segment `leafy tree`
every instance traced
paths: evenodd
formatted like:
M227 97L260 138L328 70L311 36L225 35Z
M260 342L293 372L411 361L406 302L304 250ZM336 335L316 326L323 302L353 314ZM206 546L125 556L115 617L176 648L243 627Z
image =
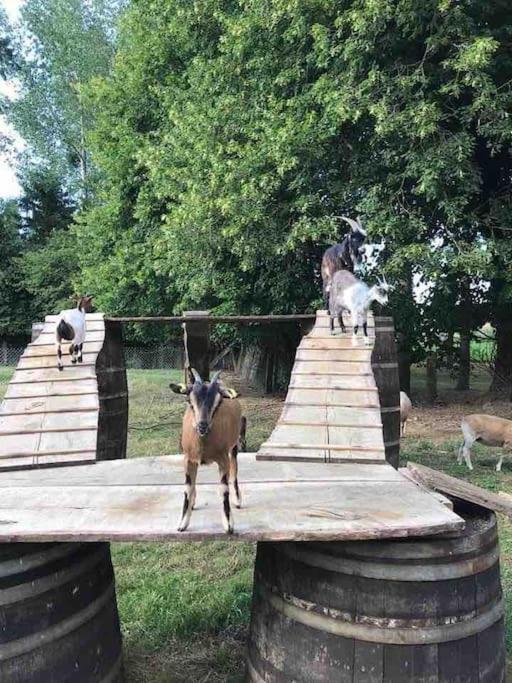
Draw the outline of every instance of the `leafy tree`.
M122 3L99 0L88 2L81 0L26 0L21 9L21 21L13 30L17 68L16 76L20 84L20 96L10 102L7 113L10 122L28 144L28 156L32 164L39 165L41 160L52 167L58 177L65 179L72 191L79 189L83 198L87 196L90 180L89 154L87 136L94 114L87 106L82 92L85 84L94 76L107 74L112 63L115 19Z
M339 214L363 214L371 237L386 241L378 264L396 283L393 305L404 358L411 360L440 343L440 332L457 329L466 333L483 318L490 317L496 325L502 374L512 370L512 360L502 355L511 319L511 251L506 237L510 228L510 121L512 62L509 49L512 27L506 0L492 2L437 0L423 2L351 0L246 0L240 4L225 0L191 3L180 0L133 3L122 24L115 68L111 76L97 78L87 93L100 112L91 139L101 173L97 204L82 216L80 230L91 246L82 254L83 282L91 283L99 256L104 300L117 309L148 310L147 285L155 311L203 305L219 311L305 311L318 304L318 266L322 248L340 234ZM428 291L421 306L414 300L412 283L421 281Z
M16 202L12 200L0 200L0 243L2 247L2 257L0 261L0 289L2 293L0 300L0 335L13 335L25 333L30 326L29 322L31 313L30 300L24 286L22 274L18 258L23 249L23 243L21 235L21 218Z

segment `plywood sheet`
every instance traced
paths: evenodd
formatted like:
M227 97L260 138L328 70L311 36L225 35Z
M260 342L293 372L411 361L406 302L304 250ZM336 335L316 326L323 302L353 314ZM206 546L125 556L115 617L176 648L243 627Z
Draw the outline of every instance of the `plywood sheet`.
M108 540L139 541L224 539L215 469L204 467L199 469L197 506L193 513L189 530L182 533L176 531L182 504L182 473L180 458L169 457L98 463L88 466L27 472L0 473L0 519L0 541L93 541ZM463 528L463 521L449 509L387 465L324 465L320 469L316 463L257 463L252 456L240 457L240 472L243 506L241 510L234 509L235 527L234 540L338 540L416 536Z

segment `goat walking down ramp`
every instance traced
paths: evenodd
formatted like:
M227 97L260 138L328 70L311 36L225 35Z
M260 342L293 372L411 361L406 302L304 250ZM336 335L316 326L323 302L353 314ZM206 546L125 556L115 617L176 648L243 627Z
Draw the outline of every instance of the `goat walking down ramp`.
M362 338L355 347L349 334L331 336L329 317L325 311L318 311L315 325L311 332L302 339L297 351L285 404L277 425L267 442L263 444L256 458L276 460L335 462L386 463L378 389L373 372L371 361L375 340L375 326L372 314L368 315L369 345L364 345Z
M83 362L74 364L66 353L63 357L65 372L59 371L55 361L55 329L59 319L58 315L47 315L41 333L25 350L12 377L0 407L0 469L27 468L88 462L125 456L127 419L127 386L121 342L121 329L119 325L110 323L106 326L102 313L86 314L87 330L83 348Z

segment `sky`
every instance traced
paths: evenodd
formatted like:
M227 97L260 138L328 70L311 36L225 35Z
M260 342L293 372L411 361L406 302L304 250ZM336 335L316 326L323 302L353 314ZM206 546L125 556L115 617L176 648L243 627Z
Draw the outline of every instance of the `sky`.
M0 198L17 197L20 193L20 188L16 178L12 160L4 153L0 155ZM11 21L16 19L18 14L19 8L22 4L22 0L0 0L0 4L6 11L8 16ZM22 144L21 140L8 125L4 118L0 116L0 134L5 134L14 139L16 147L19 148ZM9 96L14 95L14 88L12 83L0 80L0 93Z

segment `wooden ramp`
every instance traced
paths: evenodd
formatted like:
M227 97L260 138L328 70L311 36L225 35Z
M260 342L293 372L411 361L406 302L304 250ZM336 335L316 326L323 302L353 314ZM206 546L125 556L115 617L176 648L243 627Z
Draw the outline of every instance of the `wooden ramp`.
M60 372L56 366L55 327L57 316L49 315L38 338L27 346L10 381L5 397L0 406L0 470L74 464L112 457L122 457L126 442L126 436L112 447L112 409L116 406L118 422L117 433L119 437L127 419L127 392L124 365L118 354L123 353L116 337L120 337L120 327L110 324L107 336L103 313L87 314L86 321L87 330L82 364L71 365L68 346L63 345L64 370Z
M162 456L108 462L49 470L0 473L0 541L138 541L226 539L221 522L221 504L218 492L218 473L215 467L202 467L199 472L197 502L188 531L180 533L176 529L181 511L183 496L182 456ZM241 454L239 471L243 503L242 510L234 509L235 528L234 539L258 541L311 540L323 541L422 536L463 528L463 520L435 497L389 466L347 463L342 465L294 462L260 462L252 454Z
M365 345L362 335L353 341L351 331L342 335L337 326L335 336L331 335L327 311L318 311L316 322L311 332L303 338L298 348L284 407L275 429L256 455L261 460L280 460L334 462L386 463L378 390L372 369L371 361L375 338L374 316L369 313L368 322L369 345Z

